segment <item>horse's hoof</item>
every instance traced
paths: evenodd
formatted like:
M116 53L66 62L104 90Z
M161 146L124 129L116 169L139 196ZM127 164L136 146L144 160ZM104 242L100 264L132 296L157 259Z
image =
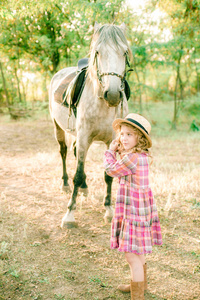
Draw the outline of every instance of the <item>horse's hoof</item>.
M75 221L74 214L75 211L73 210L69 211L71 210L68 209L66 214L65 215L62 219L61 226L61 228L74 228L78 226L77 222Z
M111 223L113 216L113 210L112 206L105 206L106 212L104 218L105 223Z
M87 197L88 195L88 188L79 188L79 193L82 193L84 197Z
M65 186L67 185L62 185L62 191L66 193L71 193L71 189L69 185Z
M76 222L62 222L61 224L61 228L65 229L64 228L70 229L79 227L78 226L78 223Z

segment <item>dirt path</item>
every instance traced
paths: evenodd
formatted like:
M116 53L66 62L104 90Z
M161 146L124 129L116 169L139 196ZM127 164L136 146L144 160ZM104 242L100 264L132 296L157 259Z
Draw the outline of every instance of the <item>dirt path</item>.
M1 193L0 234L0 299L44 299L49 300L60 299L130 299L129 295L122 294L116 290L117 283L129 281L129 268L125 263L123 255L109 249L110 225L103 222L104 209L102 204L104 187L103 176L102 157L104 146L97 144L92 146L89 152L86 165L87 180L89 188L89 194L87 198L79 195L76 216L79 224L78 228L69 230L60 228L61 219L66 211L70 195L63 194L60 190L61 180L61 162L57 145L54 138L51 120L20 121L10 122L4 120L0 125L1 132L0 157L0 189ZM155 248L153 254L147 257L148 264L150 271L148 276L149 288L145 299L199 299L199 275L200 267L199 260L200 256L199 245L199 211L198 186L193 195L187 195L181 208L177 208L175 201L171 201L169 210L160 209L160 214L164 240L164 246ZM162 194L155 185L155 196L159 205L167 205L168 197L163 189ZM73 178L75 163L73 155L69 152L69 178ZM159 172L166 175L168 166L164 161L165 167L156 165L153 170L155 179ZM197 155L193 158L199 167L200 161ZM115 180L112 194L116 193L117 182ZM166 154L163 146L159 159ZM160 141L155 140L155 154ZM176 155L181 156L181 145ZM196 148L194 140L187 139ZM176 158L172 156L172 163L176 163ZM171 197L175 199L172 190Z

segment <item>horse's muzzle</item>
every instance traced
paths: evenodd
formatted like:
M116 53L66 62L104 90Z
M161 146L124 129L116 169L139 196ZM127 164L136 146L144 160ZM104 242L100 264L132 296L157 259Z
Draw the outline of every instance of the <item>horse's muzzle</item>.
M123 94L122 91L118 91L112 92L108 90L104 92L104 98L106 101L108 105L108 106L113 107L114 107L118 106L120 102L121 102L123 98Z

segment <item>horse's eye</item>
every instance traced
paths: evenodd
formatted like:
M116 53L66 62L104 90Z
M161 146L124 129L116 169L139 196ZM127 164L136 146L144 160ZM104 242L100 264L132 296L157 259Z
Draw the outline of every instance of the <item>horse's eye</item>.
M128 55L128 51L127 50L124 54L124 56L127 56Z

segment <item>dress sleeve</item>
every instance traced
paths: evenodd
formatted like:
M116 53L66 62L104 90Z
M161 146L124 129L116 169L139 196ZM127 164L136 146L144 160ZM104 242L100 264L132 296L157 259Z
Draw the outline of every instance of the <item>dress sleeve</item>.
M136 153L131 153L124 155L122 159L118 160L116 159L116 155L115 151L111 150L107 150L105 153L104 158L104 167L107 174L112 177L119 177L129 175L135 173L137 165L137 161L138 161Z

